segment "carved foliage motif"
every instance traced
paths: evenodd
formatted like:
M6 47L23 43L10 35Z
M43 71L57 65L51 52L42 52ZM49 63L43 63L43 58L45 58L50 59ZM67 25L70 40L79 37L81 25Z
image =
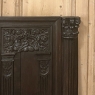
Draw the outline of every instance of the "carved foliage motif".
M11 77L13 72L13 58L9 56L4 56L2 59L2 63L3 75L5 78Z
M49 61L47 60L41 60L40 63L40 74L43 76L47 75L49 72Z
M39 61L40 69L40 85L39 83L40 94L38 95L46 95L48 93L46 92L50 92L49 91L48 85L50 84L49 79L49 67L50 69L49 64L50 60L41 60Z
M39 29L35 28L30 28L32 29L28 28L15 28L17 29L12 28L6 29L8 28L4 28L3 30L2 28L3 34L3 52L6 53L14 53L24 51L44 51L48 50L49 46L49 32L47 28L37 28Z
M6 62L8 61L4 62L3 63L3 75L7 78L11 76L12 74L12 67L13 63L11 62Z
M13 63L14 59L13 61L13 56L2 56L2 95L13 95Z
M63 18L62 21L62 27L63 31L62 34L63 38L73 38L78 36L76 35L80 32L78 32L78 28L80 23L80 18L76 17L78 18L72 18L74 17L70 18Z

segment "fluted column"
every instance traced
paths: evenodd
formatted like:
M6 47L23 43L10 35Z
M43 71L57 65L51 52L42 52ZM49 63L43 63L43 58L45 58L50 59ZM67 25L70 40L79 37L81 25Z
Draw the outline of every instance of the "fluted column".
M62 73L63 71L62 76L63 89L62 91L63 95L78 95L78 32L79 34L78 29L80 22L80 18L78 17L65 17L63 18L62 19Z
M14 58L13 60L14 55L2 55L2 95L13 95L13 72Z

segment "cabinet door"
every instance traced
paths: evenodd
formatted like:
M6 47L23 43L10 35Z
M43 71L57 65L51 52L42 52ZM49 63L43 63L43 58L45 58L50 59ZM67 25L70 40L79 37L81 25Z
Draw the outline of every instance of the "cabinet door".
M62 83L61 73L61 19L60 17L40 18L41 17L35 18L28 18L22 17L24 18L3 18L0 23L0 54L1 52L0 59L1 59L0 66L0 75L1 95L62 95L61 93L62 86L61 88Z

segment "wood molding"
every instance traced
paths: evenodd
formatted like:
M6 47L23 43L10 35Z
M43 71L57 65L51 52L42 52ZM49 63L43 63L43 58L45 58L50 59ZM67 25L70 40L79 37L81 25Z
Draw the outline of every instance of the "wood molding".
M2 69L1 72L0 70L1 74L0 79L2 79L1 86L1 95L19 95L27 93L29 94L46 95L78 95L78 32L79 34L78 29L80 22L80 18L78 17L1 17L0 20L0 33L1 43L0 41L1 56L2 62L0 62L0 65ZM34 89L33 91L30 89ZM19 86L15 85L18 84ZM35 79L33 78L36 77Z

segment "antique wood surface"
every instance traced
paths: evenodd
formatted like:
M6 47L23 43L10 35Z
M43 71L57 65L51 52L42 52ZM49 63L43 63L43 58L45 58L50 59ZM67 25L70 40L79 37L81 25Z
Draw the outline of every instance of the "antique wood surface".
M25 94L40 95L78 95L78 32L79 34L78 29L80 23L80 19L81 18L72 16L73 17L1 17L0 20L0 39L1 37L0 44L0 53L1 51L0 60L1 58L0 65L0 76L1 84L0 82L1 88L0 87L1 93L0 91L1 95L27 95Z
M95 15L95 0L0 0L0 15L3 16L80 16L82 22L81 22L79 30L80 30L78 48L78 65L79 81L78 79L79 84L78 87L79 91L79 95L94 95L95 91L94 88L95 90L95 59L94 61L95 57L95 31Z

